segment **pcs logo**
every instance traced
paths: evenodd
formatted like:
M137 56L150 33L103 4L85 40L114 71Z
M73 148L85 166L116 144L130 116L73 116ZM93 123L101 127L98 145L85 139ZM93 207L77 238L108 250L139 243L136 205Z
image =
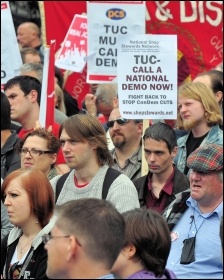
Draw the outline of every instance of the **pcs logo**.
M106 11L106 16L110 19L114 20L118 20L122 19L126 17L126 12L124 10L116 8L112 9L108 9L110 10Z

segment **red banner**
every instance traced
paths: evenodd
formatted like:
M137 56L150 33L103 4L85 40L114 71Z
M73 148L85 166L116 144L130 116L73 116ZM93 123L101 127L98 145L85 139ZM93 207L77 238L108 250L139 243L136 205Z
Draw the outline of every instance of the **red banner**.
M177 34L178 38L178 84L182 83L183 81L193 79L197 74L214 68L223 61L223 41L222 37L223 19L223 6L222 1L146 1L146 34ZM79 14L86 13L86 1L39 1L40 10L42 18L42 33L46 44L49 44L51 40L56 39L56 51L58 50L65 36L75 14ZM66 88L73 97L77 99L80 107L85 94L89 91L89 85L86 84L86 68L82 73L74 73L69 76L66 84ZM169 69L172 71L172 64Z

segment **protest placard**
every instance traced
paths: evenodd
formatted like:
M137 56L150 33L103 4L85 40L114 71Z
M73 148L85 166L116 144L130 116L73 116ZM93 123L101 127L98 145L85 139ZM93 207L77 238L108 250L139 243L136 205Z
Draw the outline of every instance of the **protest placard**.
M17 75L19 75L19 69L22 65L22 61L20 53L19 47L16 36L13 22L10 8L9 3L8 1L1 1L1 86L3 87L4 84L10 79Z
M87 54L87 17L83 15L77 15L77 13L74 17L63 42L61 48L55 61L55 65L59 68L76 72L82 72L85 66L86 62L85 58Z
M134 119L176 119L177 115L177 35L139 35L137 36L121 36L118 40L118 64L117 71L118 75L117 79L118 83L119 106L122 117Z
M178 45L178 53L177 57L178 69L178 85L195 78L198 74L216 67L223 61L223 1L145 1L146 7L146 34L162 35L167 34L172 35L177 35ZM38 1L40 8L42 23L41 27L42 31L42 37L45 44L49 44L52 38L56 38L56 50L60 49L60 45L63 40L73 18L75 14L87 13L87 1ZM80 107L85 95L89 92L89 87L86 82L87 68L86 66L82 73L75 72L70 75L67 81L65 88L73 97L77 99ZM133 12L133 21L136 20L137 13ZM98 16L98 10L94 12ZM58 19L63 18L63 21Z
M87 77L87 83L104 83L111 82L117 75L117 37L128 34L145 34L145 1L87 1L88 27L88 39L87 46L88 44Z

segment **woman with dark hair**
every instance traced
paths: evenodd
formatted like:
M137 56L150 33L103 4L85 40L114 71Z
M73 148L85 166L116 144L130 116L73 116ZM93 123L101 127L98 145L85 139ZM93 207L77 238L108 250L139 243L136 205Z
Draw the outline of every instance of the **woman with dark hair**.
M174 273L166 268L167 258L168 258L171 246L171 238L169 229L165 221L157 211L153 210L140 208L140 209L131 210L123 214L126 223L125 238L124 246L113 267L112 272L123 279L177 279Z
M44 173L37 169L23 169L21 168L9 174L5 179L2 185L1 192L1 198L5 206L6 206L10 222L15 226L8 235L6 235L2 241L1 252L1 275L3 275L3 279L47 279L46 275L47 261L47 253L44 248L44 244L42 241L42 235L49 233L54 225L54 218L52 218L54 209L54 196L52 188L48 179Z

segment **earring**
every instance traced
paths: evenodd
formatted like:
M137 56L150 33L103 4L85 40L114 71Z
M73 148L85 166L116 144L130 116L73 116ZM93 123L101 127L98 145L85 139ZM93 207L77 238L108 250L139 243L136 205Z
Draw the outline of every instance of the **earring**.
M37 219L36 224L38 224L38 220Z

